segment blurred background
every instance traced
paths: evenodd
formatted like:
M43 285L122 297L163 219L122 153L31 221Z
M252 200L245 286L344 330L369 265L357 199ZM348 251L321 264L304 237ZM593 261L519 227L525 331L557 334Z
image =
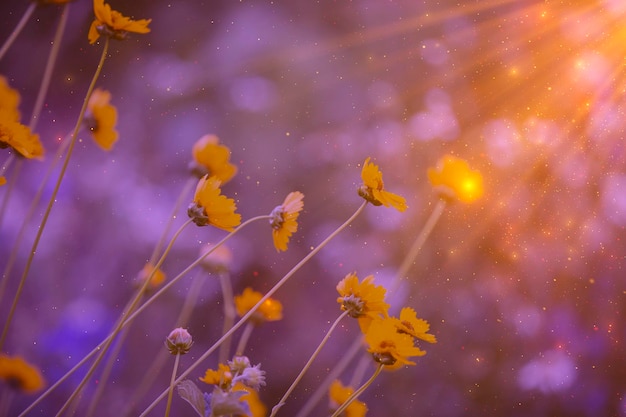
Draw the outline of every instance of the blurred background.
M266 291L359 207L360 164L370 155L381 168L388 189L406 197L410 208L404 213L371 205L343 232L308 263L274 296L284 305L284 319L254 330L246 354L267 372L267 384L259 394L270 409L284 393L340 311L335 286L347 274L374 275L378 284L388 285L438 200L425 174L445 153L464 158L484 175L485 196L474 204L449 204L398 291L388 296L394 314L407 305L428 321L438 341L414 367L383 373L361 397L373 416L626 416L626 370L624 363L626 176L624 73L626 4L618 0L586 1L329 1L185 1L169 2L109 0L113 9L135 18L152 18L151 33L112 43L98 86L110 91L118 110L120 139L110 153L100 150L83 130L42 239L4 350L39 366L49 386L102 340L132 295L135 277L147 261L189 176L192 143L208 132L230 148L239 172L222 190L236 201L243 220L270 212L291 190L303 191L305 207L287 253L276 253L268 224L255 222L227 242L233 256L230 274L236 294L247 286ZM137 415L167 386L174 358L168 357L160 374L147 385L141 379L159 354L165 355L164 339L174 327L184 325L196 342L181 362L182 371L220 336L223 315L219 279L196 267L134 322L104 391L98 415ZM89 45L86 35L94 13L90 0L70 2L68 20L52 82L37 129L49 157L24 163L0 226L0 265L3 269L29 205L63 137L72 130L103 44ZM22 120L30 117L62 6L38 7L0 65L0 71L21 94ZM278 415L295 415L360 334L355 321L346 319ZM198 256L201 247L225 237L223 230L193 227L182 233L162 269L173 278ZM0 310L4 322L43 209L38 211L27 232ZM0 4L0 42L8 37L29 5L25 0ZM80 380L82 370L43 402L31 415L54 415ZM190 321L181 324L176 320L190 289L198 297ZM179 416L195 416L190 406L175 397L172 411ZM16 413L24 409L36 396L17 395L10 407ZM218 364L215 354L190 376L194 380ZM81 404L84 408L97 385L97 377L88 383ZM175 219L175 228L185 221L190 192ZM350 381L358 359L340 377L344 385ZM311 415L328 415L325 397ZM148 391L140 399L135 395L140 384ZM152 414L161 415L163 402Z

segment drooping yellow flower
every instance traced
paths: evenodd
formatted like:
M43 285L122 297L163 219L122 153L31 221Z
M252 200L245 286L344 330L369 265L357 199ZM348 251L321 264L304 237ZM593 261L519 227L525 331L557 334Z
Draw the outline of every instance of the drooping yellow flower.
M111 9L109 5L104 3L104 0L93 0L95 19L92 23L89 30L88 37L90 44L95 43L101 35L109 37L113 39L122 40L126 39L129 32L143 34L150 32L148 26L152 19L133 20L123 15L119 12Z
M251 322L258 325L267 321L276 321L282 319L282 305L277 299L269 298L263 302L263 303L250 318ZM243 316L255 306L260 301L264 294L253 290L249 287L244 289L242 294L234 297L234 299L236 310L239 316Z
M196 189L193 202L188 209L188 214L198 226L212 225L221 229L228 231L233 231L235 227L239 225L241 221L241 215L234 212L237 208L234 200L222 195L220 187L221 183L216 177L210 177L207 175L200 179Z
M4 111L0 110L0 148L5 148L10 147L22 156L29 159L36 159L43 160L44 149L39 139L39 135L32 133L29 127L7 117Z
M386 317L390 305L384 302L386 290L382 285L373 285L374 275L367 276L361 283L355 273L349 273L337 284L336 289L340 295L337 299L343 311L348 311L350 316L358 319L361 330L364 334L373 320L380 317Z
M89 129L93 136L94 141L104 150L109 151L118 139L118 133L116 129L117 117L117 110L114 106L110 104L111 96L110 92L98 88L93 91L88 103L87 112L85 119L85 124Z
M430 326L427 321L417 317L415 310L409 307L403 307L398 318L392 318L399 332L411 335L413 338L422 340L431 343L436 343L436 337L428 332L430 330Z
M359 195L372 204L378 206L383 205L387 207L391 206L402 212L406 210L407 206L406 201L403 197L385 190L382 174L377 165L370 162L369 156L364 162L361 174L363 185L360 186L358 190Z
M29 159L43 159L44 150L37 134L33 134L29 127L20 123L20 114L18 107L20 100L20 96L17 90L11 88L8 84L6 78L0 76L0 149L10 147L16 151L19 155Z
M298 228L297 219L301 210L303 209L303 201L304 195L299 191L289 193L281 205L274 208L270 215L270 224L272 228L272 233L274 245L277 251L286 251L289 240L292 234L296 232Z
M339 380L334 380L329 388L329 408L332 412L336 410L354 393L354 389L348 386L344 386ZM342 416L345 417L364 417L368 410L367 405L359 400L354 400L345 410Z
M467 161L450 155L444 155L438 162L435 168L428 169L428 176L429 180L441 197L448 200L452 200L457 199L466 203L470 203L480 198L484 193L482 176L480 172L471 170Z
M251 388L246 386L242 382L237 382L233 387L233 391L244 391L248 393L240 397L240 401L246 401L250 409L251 415L250 417L267 417L267 407L260 399L259 395L257 391ZM245 416L238 415L235 417L243 417Z
M225 390L230 389L233 379L233 375L228 365L220 363L217 370L209 369L205 372L205 376L199 379L204 382L211 385L215 385Z
M38 391L44 387L44 380L39 370L34 366L25 361L22 357L18 356L11 357L0 353L0 380L4 381L13 388L28 393L33 393Z
M193 145L192 152L193 161L190 165L191 172L196 176L201 177L208 174L208 175L217 177L223 184L230 180L237 172L237 167L230 163L231 150L228 147L219 143L219 138L215 135L204 135Z
M20 113L18 107L21 99L18 91L10 87L7 80L4 76L0 76L0 109L4 118L8 120L19 121L20 117Z
M395 322L392 318L383 318L372 321L365 335L365 340L368 345L368 352L372 353L374 360L377 362L387 366L402 365L415 365L415 362L410 361L409 358L415 356L422 356L427 353L415 346L413 337L407 333L399 332Z

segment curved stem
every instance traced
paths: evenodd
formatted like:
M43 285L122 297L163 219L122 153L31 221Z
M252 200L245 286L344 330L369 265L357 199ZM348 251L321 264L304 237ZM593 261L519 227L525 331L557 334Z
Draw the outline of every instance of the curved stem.
M87 107L89 99L103 67L107 54L109 42L109 37L106 38L101 57L84 99L83 104L73 131L71 141L58 178L53 190L52 194L43 216L34 241L23 273L21 278L8 316L0 339L0 350L2 350L16 308L27 277L29 273L37 248L53 206L65 173L69 165L69 161L76 143L79 129L80 129Z
M216 244L208 251L201 256L171 281L154 294L122 323L122 328L130 323L154 301L169 288L177 282L217 248L223 244L243 228L249 224L255 221L269 218L268 214L252 218L243 223ZM24 410L18 417L23 417L29 412L55 389L59 385L68 378L89 359L94 355L102 350L104 345L110 342L114 336L112 332L102 341L77 364L69 371L61 377L62 378L49 388ZM145 284L151 281L152 274L146 278ZM155 266L152 273L156 272L159 266Z
M352 344L341 359L332 369L313 394L309 396L306 403L295 417L307 417L323 397L327 395L327 389L331 384L346 368L357 353L362 350L363 337L358 337Z
M174 243L180 234L193 220L189 218L178 230L173 236L168 246L150 274L146 278L141 289L140 289L129 307L124 313L113 330L90 368L77 387L57 414L58 417L63 413L82 390L84 386L93 374L111 345L113 341L128 320L129 314L135 310L151 281L152 277L160 267L169 253Z
M295 388L311 365L319 353L330 337L332 333L341 320L346 317L350 310L346 310L340 315L336 319L329 329L327 333L320 343L303 368L299 374L288 389L280 400L272 409L270 417L273 417L285 403L287 399L291 393Z
M367 201L364 201L350 218L341 225L297 264L257 302L257 304L253 307L225 334L216 342L202 355L185 371L180 375L176 382L177 384L190 373L223 343L225 339L229 337L245 323L249 317L253 315L267 299L271 297L286 281L315 255L354 220L363 210L367 204ZM148 412L152 410L167 394L167 390L157 397L144 411L140 416L146 416Z
M28 20L34 11L37 4L36 2L32 2L29 6L15 28L11 33L8 39L4 43L0 49L0 61L6 53L17 37L21 32L25 26Z
M332 415L331 417L338 417L353 401L357 399L360 394L365 391L365 390L376 378L382 370L384 366L383 364L379 364L373 375L345 401Z
M165 413L165 417L169 417L174 388L175 384L176 375L179 363L181 353L179 351L176 355L175 362L173 369L173 370L170 381L169 390L167 401L166 409Z

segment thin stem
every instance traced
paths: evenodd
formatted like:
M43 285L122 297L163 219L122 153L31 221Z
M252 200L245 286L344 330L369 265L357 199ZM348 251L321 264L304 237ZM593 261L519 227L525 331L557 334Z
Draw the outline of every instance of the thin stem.
M222 335L224 334L231 328L234 323L236 312L234 304L233 291L229 273L224 271L219 271L219 275L222 292L222 298L224 310L224 318ZM218 363L226 363L229 354L231 338L227 338L223 344L220 347L218 358Z
M159 291L153 295L147 300L133 313L122 323L122 327L129 324L153 302L168 289L177 282L202 261L207 256L227 241L244 227L255 221L269 218L268 214L252 218L243 223L212 247L167 284ZM102 341L77 364L39 397L17 417L23 417L29 412L55 389L59 385L68 378L90 358L95 354L101 351L104 345L108 343L115 336L112 332ZM158 268L156 265L151 275L147 277L145 283L150 282L152 276Z
M445 200L439 200L436 205L433 211L418 234L397 272L391 285L388 294L395 292L399 286L401 279L406 276L427 239L437 223L443 212L446 206ZM306 403L296 417L307 417L317 404L324 396L329 385L345 368L350 362L361 350L361 346L363 343L363 337L359 337L353 341L351 346L341 362L342 366L337 365L317 389L314 394L310 396ZM360 360L355 369L353 376L353 381L360 380L365 368L371 361Z
M222 344L225 339L229 337L245 323L260 307L260 306L288 281L291 276L296 272L354 220L363 210L367 204L367 201L364 201L350 218L341 225L297 264L257 302L257 304L253 307L225 334L216 342L185 371L179 377L176 382L177 384L188 375L202 362ZM152 410L167 394L167 389L157 397L144 411L140 416L146 416L148 412Z
M29 6L15 28L11 33L9 37L5 42L0 49L0 61L6 53L17 37L21 32L25 26L28 20L34 11L37 4L36 2L32 2Z
M167 358L171 355L166 350L160 349L156 359L152 363L150 368L145 374L137 389L128 403L128 407L125 416L130 417L136 414L132 408L151 386L160 371L165 364ZM198 276L193 281L191 286L186 295L185 300L178 317L175 322L175 327L186 327L198 297L200 289L204 282L204 276Z
M405 278L421 249L437 223L447 205L445 200L439 199L431 214L417 236L399 268L391 285L389 293L392 293L396 291L400 284L401 279Z
M10 153L8 157L5 161L0 167L0 176L3 176L10 166L15 159L15 155L14 153Z
M109 38L105 36L105 42L101 57L84 99L83 104L73 131L71 141L64 161L50 199L43 216L34 241L23 273L15 296L0 339L0 350L2 350L16 308L27 277L29 273L37 248L58 193L65 173L69 165L69 161L76 143L78 132L81 126L87 108L88 102L97 80L101 72L107 54L109 42Z
M296 417L307 417L318 403L326 394L329 386L347 367L356 354L362 349L362 337L354 340L352 344L341 359L332 369L313 394L309 396L308 400L299 412Z
M320 343L303 368L299 374L288 389L280 400L272 409L270 417L274 417L279 410L285 403L287 399L292 392L296 387L304 375L318 355L323 347L326 343L330 337L332 333L341 320L346 317L350 310L346 310L340 315L336 319L329 329L327 333Z
M110 336L92 365L77 387L57 414L58 417L63 413L82 390L82 389L94 372L108 350L111 344L126 322L130 313L135 311L153 276L160 267L169 253L174 243L180 234L192 221L191 217L183 224L173 236L169 244L161 257L151 272L147 277L141 288L128 309L123 314Z
M180 357L180 353L179 351L176 355L175 362L173 369L173 370L170 381L169 390L167 401L166 409L165 413L165 417L169 417L171 406L172 399L174 390L176 375L179 363Z
M56 30L52 45L42 79L29 124L31 131L35 130L45 98L47 94L51 78L58 54L62 40L64 31L66 27L69 11L70 3L65 3L62 10L60 20Z
M57 164L62 159L62 154L69 144L69 135L67 135L58 149L54 157L42 179L41 183L30 204L28 211L24 217L22 224L16 237L15 242L4 269L1 282L0 283L0 304L2 301L8 280L19 251L20 246L30 220L32 217L37 207L49 178L51 177Z
M241 356L243 355L251 334L255 326L252 322L248 322L244 328L244 329L238 343L235 353L236 356Z
M165 243L166 237L169 233L178 212L181 206L187 195L196 181L192 176L185 184L180 193L173 207L172 212L169 217L165 227L154 249L150 258L150 263L153 264Z
M384 364L379 364L373 375L345 401L332 415L331 417L337 417L355 400L359 397L362 392L364 392L367 387L373 382L383 369Z

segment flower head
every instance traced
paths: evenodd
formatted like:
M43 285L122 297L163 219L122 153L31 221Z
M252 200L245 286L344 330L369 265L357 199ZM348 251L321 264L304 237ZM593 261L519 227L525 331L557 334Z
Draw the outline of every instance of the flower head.
M135 285L141 288L145 282L151 275L150 282L147 287L147 290L153 290L157 288L165 281L166 277L165 273L159 268L155 272L155 268L153 264L149 262L143 268L138 274L135 281Z
M44 380L39 370L19 356L11 357L0 353L0 380L4 380L8 385L15 389L28 393L33 393L38 391L44 387Z
M300 212L303 208L303 201L304 195L299 191L289 193L282 204L274 208L270 215L270 224L272 228L272 233L274 245L278 252L287 250L287 244L292 234L296 232L298 227L297 220Z
M372 321L365 335L365 340L368 345L368 352L372 353L375 361L387 366L402 365L415 365L415 362L410 361L409 358L415 356L422 356L427 353L415 346L413 337L407 333L399 332L395 322L392 318L385 318Z
M170 333L166 339L165 343L169 351L173 355L184 354L188 353L193 343L192 337L186 329L182 328L176 328Z
M223 184L233 178L237 171L237 167L229 162L231 154L230 150L227 146L219 144L219 138L215 135L205 135L196 141L192 149L192 155L193 159L190 165L191 172L199 178L205 175L216 176Z
M233 257L231 250L227 246L223 245L215 247L211 243L201 247L200 254L203 257L200 263L200 266L210 273L228 272L232 263ZM207 255L206 255L208 251L212 251Z
M109 5L104 3L104 0L93 0L95 20L93 21L89 30L88 37L90 44L94 43L99 39L100 35L107 36L114 39L123 40L127 38L129 32L143 34L150 32L148 26L152 19L133 20L123 15L119 12L111 9Z
M257 390L262 386L266 385L265 380L265 374L266 372L260 369L260 364L253 366L249 366L242 370L240 374L236 376L233 380L235 382L241 382L246 386L251 388ZM232 366L231 369L232 372Z
M272 298L267 298L250 318L251 322L255 324L260 324L269 321L276 321L282 319L282 305L279 301ZM235 296L234 300L236 309L239 316L244 316L249 311L262 299L263 295L262 293L252 290L253 289L247 286L241 295Z
M371 275L367 277L360 283L356 273L349 273L344 279L339 282L336 288L340 295L337 299L343 311L348 311L350 316L358 319L362 331L365 332L372 320L381 317L386 317L389 305L383 301L387 290L382 286L373 284L374 277Z
M207 369L203 378L200 378L200 381L217 386L224 390L227 390L231 388L233 379L233 375L229 366L225 364L220 363L217 370Z
M387 191L385 189L381 171L379 170L378 166L370 162L370 158L368 156L363 165L361 175L363 183L358 190L359 195L372 204L378 206L383 205L387 207L391 206L402 212L406 210L407 206L406 201L403 197Z
M233 391L240 391L246 393L240 397L240 400L246 402L250 409L250 417L267 417L267 408L260 399L257 391L240 383L238 383L233 386ZM238 417L242 415L238 415Z
M415 310L409 307L404 307L400 313L399 318L391 318L394 320L396 327L399 332L408 334L414 338L422 340L431 343L436 343L436 337L428 332L430 330L430 326L427 321L419 318L417 318Z
M209 177L208 175L200 179L196 189L193 202L188 209L188 214L198 226L212 225L221 229L228 231L233 231L235 227L239 225L241 221L241 215L234 212L236 209L235 201L221 194L220 184L222 183L215 177Z
M470 203L480 198L483 194L483 182L480 172L471 170L467 161L450 155L447 155L439 160L436 167L428 169L428 176L429 180L441 197L448 200L457 199L466 203Z
M336 410L353 394L354 390L353 387L345 386L338 380L334 380L329 388L329 404L332 411ZM345 410L345 414L341 414L345 417L364 417L368 410L367 405L359 400L354 400Z
M90 97L88 102L87 113L85 117L85 124L92 134L95 142L103 149L107 151L111 149L113 145L117 140L119 135L116 129L117 117L117 110L114 106L110 104L111 96L110 92L100 89L95 89Z
M6 184L6 177L2 176L0 176L0 186L2 186Z
M39 135L31 133L31 129L15 120L8 118L5 112L0 109L0 149L10 147L23 157L30 159L43 159L44 149L39 139Z

